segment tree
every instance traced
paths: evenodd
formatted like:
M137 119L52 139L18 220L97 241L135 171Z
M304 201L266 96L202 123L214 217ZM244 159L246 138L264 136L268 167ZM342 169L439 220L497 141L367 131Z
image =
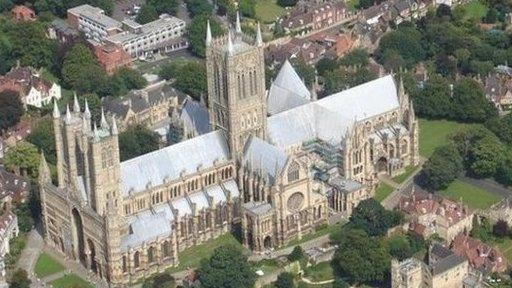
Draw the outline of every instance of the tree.
M172 15L177 15L178 10L179 6L179 2L175 0L150 0L146 3L154 7L158 14L164 14L164 13Z
M7 151L4 158L4 163L7 169L11 171L15 171L17 175L18 174L29 176L33 179L37 178L38 172L39 160L40 156L36 146L28 142L20 141L17 145Z
M247 261L247 258L239 248L235 246L226 245L215 249L211 257L207 260L202 262L198 270L199 278L202 287L207 288L216 288L221 287L228 288L249 287L253 287L256 279L255 274Z
M411 68L419 61L425 59L425 51L421 44L422 34L419 30L413 27L405 26L407 27L401 27L395 31L385 34L380 40L376 55L380 63L385 63L384 55L391 56L385 53L389 50L393 50L401 56L407 67Z
M175 79L174 86L179 90L190 95L197 100L200 100L201 95L204 95L207 89L206 68L204 64L200 62L192 60L178 59L178 60L163 66L158 73L159 77L167 80L171 79Z
M409 242L407 238L403 236L393 236L389 241L389 254L400 261L402 261L408 258L412 257L413 253Z
M466 122L474 122L483 123L489 119L497 115L497 110L485 96L482 85L470 78L463 78L455 84L453 91L453 100L454 118Z
M256 1L254 0L241 0L239 6L240 11L242 15L247 17L254 18L256 14L255 8L256 6Z
M61 73L65 85L81 93L96 93L99 95L103 95L104 90L107 83L107 75L101 68L94 57L92 53L84 44L78 43L73 46L66 54L63 60Z
M223 30L219 22L210 16L205 14L195 17L187 27L189 43L189 47L193 53L201 57L205 57L205 46L206 28L206 24L209 19L212 35L213 37L217 37L223 34Z
M332 235L333 243L337 244L339 248L335 252L332 262L333 269L337 275L348 278L349 282L354 284L380 282L384 280L389 271L390 257L386 249L380 244L378 240L371 237L363 230L355 229L350 229L344 228Z
M295 246L291 253L287 256L287 258L290 262L299 261L300 261L306 258L304 251L301 246Z
M145 24L153 21L158 19L158 13L155 7L149 4L147 4L142 6L138 15L137 16L136 21L140 24Z
M145 154L158 149L159 148L160 136L156 133L152 131L141 125L130 127L125 131L119 134L119 146L121 162L144 154Z
M36 146L40 150L44 152L46 160L50 163L56 165L56 149L54 132L53 123L52 119L48 118L44 118L39 121L33 130L28 136L25 140Z
M188 0L186 1L187 5L187 8L191 17L194 19L198 17L198 16L205 15L206 17L210 17L212 13L213 9L213 6L206 0ZM201 25L206 25L204 21ZM204 32L203 36L203 38L205 34Z
M28 272L22 269L17 269L11 277L11 279L9 282L9 287L14 288L29 288L31 284L31 280L28 277Z
M302 58L298 58L298 60L294 61L291 63L295 69L298 75L302 78L305 83L304 83L307 87L311 87L315 80L315 67L305 62Z
M274 287L279 288L293 288L295 287L294 278L293 274L292 274L288 272L283 272L278 275L276 282L274 282Z
M296 5L297 4L297 0L278 0L277 3L279 5L283 7L291 7Z
M339 66L338 62L336 60L329 58L325 57L321 59L316 63L315 67L317 71L320 76L326 76L327 73L332 71L338 68Z
M23 109L23 105L20 99L20 95L16 92L11 90L7 90L0 93L0 136L6 130L14 125L18 124L24 111Z
M437 7L436 12L436 16L439 18L447 18L448 20L451 19L452 16L451 7L445 4L441 4Z
M344 281L344 280L340 278L336 278L334 282L333 283L332 288L350 288L349 284Z
M447 145L436 148L429 160L425 163L421 174L423 182L423 186L430 190L441 190L445 188L463 172L463 160L461 156L454 145Z
M142 286L142 288L172 288L176 287L176 283L174 277L168 273L165 272L161 273L154 274L150 277L146 279L145 280Z
M509 228L508 224L505 220L499 219L493 226L492 231L495 236L501 238L508 236L510 231Z
M501 164L505 161L504 155L505 151L503 146L501 142L495 137L486 137L476 141L471 150L469 156L469 165L468 169L472 176L485 178L490 177L496 174L496 172Z
M498 20L498 11L494 8L489 8L487 12L483 19L483 22L486 23L493 24L491 23L496 23Z
M346 89L365 83L374 79L377 77L374 72L370 70L365 67L361 67L356 69L349 69L342 67L327 73L324 79L324 88L323 95L328 95L339 92Z
M399 224L401 220L401 214L396 211L388 211L378 202L372 198L362 201L357 205L350 217L350 226L359 229L363 230L371 236L378 236L385 235L388 229Z
M115 73L111 78L110 84L111 82L112 84L110 88L111 90L111 95L118 96L124 95L131 90L144 88L147 84L147 80L144 78L140 72L133 69L127 68L122 68Z
M12 1L10 0L0 0L0 12L8 11L11 10L14 5Z
M346 66L359 66L359 67L368 65L370 56L366 49L362 48L356 48L347 54L342 58L340 60L340 64Z
M444 78L437 75L432 75L428 81L424 84L424 88L414 95L413 100L416 113L422 117L437 119L442 118L452 118L453 113L452 102L450 95L450 83Z

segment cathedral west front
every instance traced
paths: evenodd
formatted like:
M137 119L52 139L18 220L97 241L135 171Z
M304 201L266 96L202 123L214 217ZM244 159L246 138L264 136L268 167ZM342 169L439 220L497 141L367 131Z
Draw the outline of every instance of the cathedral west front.
M396 175L409 166L418 164L418 125L411 102L402 85L389 75L317 100L315 91L307 88L290 64L286 61L270 87L265 87L264 46L259 28L254 38L244 35L237 20L234 28L225 36L213 38L208 25L206 40L206 59L208 90L206 104L195 103L195 113L208 116L189 122L194 133L188 133L173 145L121 162L119 154L117 121L103 116L99 124L92 123L89 107L80 107L77 101L62 114L55 105L53 115L57 154L57 183L53 184L48 167L43 159L40 169L40 186L45 238L46 243L62 254L77 260L107 282L121 286L153 273L179 264L179 252L234 230L240 231L242 244L254 251L261 251L282 246L328 223L329 216L336 213L348 218L359 201L372 197L380 174Z

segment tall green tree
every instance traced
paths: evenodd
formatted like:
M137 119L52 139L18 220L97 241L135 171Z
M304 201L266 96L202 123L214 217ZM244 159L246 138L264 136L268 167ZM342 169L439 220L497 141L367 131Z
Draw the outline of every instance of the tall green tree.
M30 178L35 179L37 178L40 155L37 149L37 147L30 143L23 141L19 141L17 145L7 151L4 158L4 164L7 169L21 175L30 176Z
M158 149L159 148L160 136L156 133L152 131L141 125L130 127L125 131L119 134L119 146L121 162L144 154L145 154Z
M294 288L295 286L294 278L293 274L292 274L288 272L283 272L278 275L277 279L274 283L274 287L279 288Z
M19 93L10 90L6 90L0 93L0 135L2 135L2 132L15 125L19 122L24 112L23 105L21 102Z
M9 287L14 288L29 288L31 284L31 280L28 277L28 272L22 269L17 269L11 277L10 281L9 282Z
M209 20L212 33L212 36L215 37L219 36L223 34L223 30L219 22L209 15L203 14L194 18L193 18L192 22L188 25L187 29L188 31L189 47L193 53L201 57L205 57L205 42L207 21Z
M140 24L145 24L153 21L158 19L158 13L156 9L153 5L149 4L147 4L142 6L138 15L137 16L136 21Z
M423 185L430 190L440 190L444 189L463 172L463 159L454 145L446 145L436 148L432 155L424 165L422 172Z
M453 98L454 117L458 120L466 122L475 122L482 123L497 115L497 111L493 104L486 98L483 88L479 83L472 79L468 78L463 78L454 85Z
M148 4L154 7L158 14L164 14L177 15L178 10L179 6L179 1L175 0L148 0L147 3Z
M357 205L350 217L350 221L349 225L357 229L362 229L371 236L381 236L386 234L388 229L397 225L400 224L402 218L400 213L396 211L388 211L377 201L372 198L362 201Z
M46 160L50 163L56 165L56 149L54 131L53 124L53 120L49 118L44 118L39 121L33 130L26 139L29 142L33 144L40 150L44 152Z
M216 288L221 287L228 288L253 287L256 279L256 275L247 261L247 258L238 247L232 246L221 246L213 251L212 256L207 260L202 262L198 270L199 278L202 287L207 288Z

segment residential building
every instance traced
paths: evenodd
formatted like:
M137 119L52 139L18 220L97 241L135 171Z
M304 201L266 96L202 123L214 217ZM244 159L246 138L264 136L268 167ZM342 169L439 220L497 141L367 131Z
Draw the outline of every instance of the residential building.
M478 239L473 238L467 235L461 233L455 237L451 244L450 249L455 253L460 256L467 258L472 267L480 271L485 275L496 272L497 273L502 273L506 271L508 267L508 263L504 254L498 249L485 244Z
M23 5L17 5L11 10L12 18L15 21L33 21L37 20L37 16L33 10Z
M29 194L31 185L29 180L13 173L8 172L4 169L0 167L0 199L7 199L12 200L16 202L24 202L27 198Z
M502 65L498 65L496 69L487 76L484 81L486 97L493 103L500 112L504 112L508 110L512 107L512 68Z
M463 257L459 256L448 249L438 244L433 244L430 248L428 254L428 262L426 263L415 258L409 258L401 262L395 259L392 260L391 269L391 288L446 288L465 287L465 280L470 277L468 261Z
M177 107L180 100L185 97L182 93L174 89L170 84L165 81L161 81L148 86L140 90L135 90L131 91L126 95L122 97L107 97L103 102L106 114L109 119L113 116L116 120L119 131L124 131L127 127L139 124L144 125L151 129L167 126L170 122L170 112L172 107Z
M281 112L270 116L265 84L264 47L259 28L255 38L243 34L238 20L234 29L224 36L213 38L208 24L206 31L207 105L208 119L194 117L197 127L209 126L211 131L123 162L119 160L118 126L116 121L101 121L101 126L92 125L88 106L82 111L77 101L63 116L56 106L53 115L56 142L58 185L52 183L49 169L43 157L39 175L45 241L50 247L78 261L109 282L121 285L178 264L179 252L234 230L240 230L245 247L259 252L285 245L327 224L329 212L340 213L346 217L355 202L373 195L379 174L395 175L404 171L404 167L418 164L418 125L412 104L400 80L397 84L391 75L380 78L315 101L313 96L308 103L281 108Z
M345 20L348 16L347 8L344 2L340 1L332 1L328 2L319 3L309 2L302 2L295 6L286 16L279 20L280 23L287 33L294 32L307 32L324 28L331 26Z
M61 99L61 87L57 83L45 80L42 76L40 71L37 70L30 67L21 67L17 66L12 69L5 75L0 77L0 91L9 90L15 91L19 93L22 101L25 106L29 105L39 108L49 103L54 99Z
M86 37L100 43L106 43L121 47L132 57L145 57L148 53L169 52L182 49L187 48L188 44L187 40L182 37L185 32L186 23L182 20L172 16L165 14L160 15L159 19L145 24L139 24L132 20L128 19L121 22L107 16L103 10L99 8L86 4L68 9L68 23L74 28L84 33Z
M447 199L435 197L428 193L420 191L413 191L410 196L403 196L400 200L399 205L399 209L407 215L410 219L410 229L425 237L425 238L435 234L444 239L449 244L459 233L466 233L472 230L474 213L465 205L461 203L457 203Z
M89 41L93 53L98 62L105 72L109 75L113 75L115 72L124 67L131 67L133 60L131 57L121 46L113 44L107 43L103 44L93 41Z

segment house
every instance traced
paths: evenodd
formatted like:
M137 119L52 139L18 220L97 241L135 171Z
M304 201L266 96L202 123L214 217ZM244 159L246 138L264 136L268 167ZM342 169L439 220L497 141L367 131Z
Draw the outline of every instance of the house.
M508 266L507 260L504 254L499 250L484 243L479 240L461 233L455 237L450 246L452 251L458 255L467 258L471 266L485 274L494 273L494 272L501 273L506 271Z
M18 202L24 202L27 197L28 197L31 186L29 180L23 177L17 175L13 173L9 172L2 168L0 168L0 202L4 203L6 199L12 200Z
M48 37L57 41L60 47L68 48L81 41L82 39L80 32L69 24L69 23L64 20L60 19L55 19L50 23L48 30Z
M162 127L162 125L167 125L170 121L169 115L171 107L177 107L180 99L184 99L185 95L175 89L168 83L164 81L160 81L145 88L140 90L135 90L120 98L116 97L115 98L109 97L105 99L103 103L107 116L115 117L119 131L123 131L128 127L132 125L142 124L152 129Z
M295 6L291 12L279 21L287 33L294 32L305 32L322 29L333 25L340 22L348 17L347 9L345 3L341 1L335 1L331 2L317 3L307 2L301 3Z
M103 69L108 75L112 75L118 70L124 67L132 67L133 58L119 45L108 43L103 44L90 40L89 43L92 51L98 62Z
M436 234L449 244L459 233L469 232L472 228L474 213L465 205L461 203L457 203L447 199L436 197L426 192L413 190L410 196L405 196L400 199L399 204L399 210L405 213L410 219L409 229L414 231L426 238L434 234Z
M15 126L8 129L4 136L4 152L8 147L12 147L14 146L20 141L25 139L32 131L32 126L30 122L25 121L21 121L21 122L15 125Z
M56 83L43 79L41 72L31 67L22 67L18 66L13 68L5 75L0 77L0 91L11 90L18 92L24 105L33 106L39 108L50 103L54 99L61 99L61 87Z
M292 38L288 43L282 44L273 44L267 47L265 55L266 60L273 63L283 63L287 59L300 59L307 63L311 64L315 63L322 58L326 52L326 48L322 45L308 39L300 38Z
M456 254L439 244L436 243L430 246L428 253L428 258L427 263L415 258L410 258L400 261L393 259L391 265L391 287L396 288L443 288L466 287L464 284L467 278L471 276L468 262L465 258Z
M512 68L504 65L499 65L485 79L485 90L486 96L497 108L501 112L509 110L512 106Z
M11 11L12 19L15 21L33 21L37 20L37 18L35 12L31 9L23 5L16 5Z

